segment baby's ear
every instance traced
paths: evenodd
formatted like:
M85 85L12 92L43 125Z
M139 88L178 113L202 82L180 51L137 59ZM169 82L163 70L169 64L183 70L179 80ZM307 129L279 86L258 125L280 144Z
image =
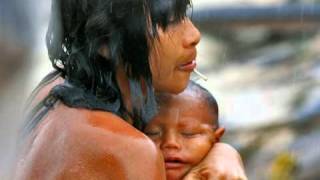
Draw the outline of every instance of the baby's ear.
M215 141L218 142L219 142L225 131L225 128L221 127L220 127L216 129L214 133Z

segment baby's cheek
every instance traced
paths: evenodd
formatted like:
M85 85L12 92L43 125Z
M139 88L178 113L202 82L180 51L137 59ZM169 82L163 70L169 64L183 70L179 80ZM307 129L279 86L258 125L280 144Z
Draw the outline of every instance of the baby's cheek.
M211 148L212 147L212 143L209 138L196 138L189 143L189 152L188 152L192 160L192 164L195 165L199 163L207 154Z

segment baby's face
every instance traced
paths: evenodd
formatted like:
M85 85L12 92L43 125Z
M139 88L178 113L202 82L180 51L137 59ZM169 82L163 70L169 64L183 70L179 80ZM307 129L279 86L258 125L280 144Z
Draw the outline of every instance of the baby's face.
M203 102L203 99L193 97L195 96L183 94L173 96L164 103L162 103L158 114L146 127L145 132L154 142L157 146L162 151L165 161L166 175L168 180L181 179L190 169L201 161L206 155L215 141L213 124L217 119L216 113L210 111L207 104Z

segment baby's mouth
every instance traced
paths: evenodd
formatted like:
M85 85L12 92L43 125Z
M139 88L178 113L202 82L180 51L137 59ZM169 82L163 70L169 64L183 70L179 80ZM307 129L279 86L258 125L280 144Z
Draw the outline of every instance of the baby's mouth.
M166 170L173 169L178 169L184 167L186 163L180 158L176 157L167 157L169 158L165 158L165 166Z

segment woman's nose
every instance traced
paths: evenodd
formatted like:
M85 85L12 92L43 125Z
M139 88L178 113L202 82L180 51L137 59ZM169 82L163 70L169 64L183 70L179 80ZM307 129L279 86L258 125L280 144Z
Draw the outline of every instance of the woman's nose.
M201 34L200 32L194 25L190 19L186 19L184 23L185 23L184 38L183 42L183 46L186 48L194 47L199 43L201 38Z
M181 143L180 145L179 138L173 133L167 133L169 134L165 134L165 137L164 135L163 140L160 146L160 149L180 149L181 147Z

